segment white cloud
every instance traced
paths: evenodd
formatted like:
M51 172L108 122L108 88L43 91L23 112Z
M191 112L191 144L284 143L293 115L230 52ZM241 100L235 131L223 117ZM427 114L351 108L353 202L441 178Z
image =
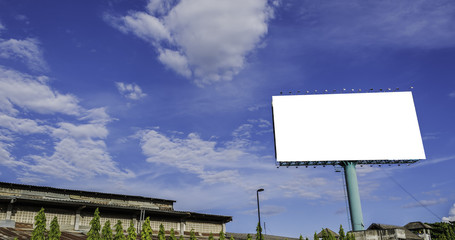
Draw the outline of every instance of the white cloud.
M451 221L455 221L455 203L454 203L449 211L449 215L448 217L444 217L443 216L442 221L447 222Z
M58 124L60 126L54 130L52 134L55 138L63 139L68 138L68 137L77 139L81 139L102 138L100 139L106 138L108 134L108 131L103 124L85 124L75 125L71 123L62 122Z
M55 113L62 113L72 115L79 115L81 110L77 98L69 94L61 94L56 91L51 89L46 83L47 78L42 76L40 77L36 77L5 68L0 65L0 110L8 112L10 114L15 114L20 111L14 107L17 106L32 111L44 114Z
M270 122L263 120L250 120L233 131L232 140L223 142L211 136L210 140L205 140L195 133L191 133L185 136L172 134L165 134L157 130L144 130L137 133L143 153L150 164L150 168L157 172L168 174L184 175L186 179L191 179L191 183L182 183L179 187L165 186L169 191L180 192L198 192L204 189L214 196L232 196L228 199L219 199L225 207L234 207L234 204L246 204L244 203L232 202L231 198L243 199L247 196L252 196L251 192L261 187L268 189L263 199L272 198L295 197L310 200L338 201L343 199L342 184L329 179L324 176L317 176L320 172L312 176L313 172L303 172L298 169L277 169L274 163L273 156L262 155L264 151L258 151L258 149L265 149L262 143L255 142L256 132ZM192 204L202 209L210 203L202 197L197 197ZM270 214L281 212L286 209L270 209ZM177 193L169 193L172 198Z
M133 177L133 173L129 171L126 172L119 170L115 163L107 152L105 142L100 140L84 139L78 140L70 137L66 137L55 144L55 152L50 156L29 156L31 160L27 165L28 171L52 176L65 179L72 180L82 176L91 178L97 175L103 175L120 178Z
M106 109L105 107L99 107L101 108L96 108L90 109L85 112L85 116L80 117L79 120L88 120L90 123L95 124L106 124L112 121L113 119L107 114Z
M11 130L9 131L25 134L39 133L43 133L47 131L49 129L46 127L38 124L35 120L27 119L22 119L9 116L4 114L0 112L0 127L7 129Z
M0 164L9 167L17 172L18 179L24 179L24 181L33 181L38 175L42 178L52 177L58 179L74 180L78 177L92 178L102 176L118 179L125 179L135 175L128 170L121 170L108 152L105 140L109 133L105 125L112 120L104 108L86 109L80 106L77 98L69 94L61 94L51 88L48 84L47 77L43 76L33 76L5 68L0 65ZM31 144L15 145L15 142L25 141ZM40 141L34 141L35 137Z
M455 98L455 91L454 91L450 93L449 96L451 98Z
M6 29L6 28L0 21L0 33L1 31Z
M39 45L39 40L32 38L28 38L24 40L11 39L7 40L0 39L0 58L13 59L17 59L22 61L31 69L37 71L45 71L49 68L43 58L43 53Z
M159 19L144 12L134 12L129 15L122 18L124 26L120 29L126 32L131 32L142 39L151 43L153 43L156 41L167 40L171 40L171 36L168 30L162 23Z
M183 55L176 51L171 50L167 49L163 49L165 50L161 50L158 58L160 62L167 66L179 74L188 78L190 78L192 74L191 70L189 69L187 57Z
M168 137L154 130L149 130L147 131L140 132L142 150L147 159L148 162L164 164L175 166L183 171L194 173L201 177L205 175L205 169L209 169L221 165L230 166L228 165L233 165L241 159L239 158L247 153L234 149L216 147L216 142L202 140L196 133L190 133L186 138ZM227 160L231 164L226 164Z
M246 56L260 44L262 38L268 31L267 23L273 16L272 8L266 0L253 0L249 1L235 0L222 0L218 1L206 0L183 0L171 6L172 2L157 0L150 0L146 12L133 12L123 17L118 17L106 15L105 20L124 33L131 33L153 45L159 53L158 59L165 65L179 74L188 78L192 77L199 86L203 86L220 81L228 81L244 67Z
M136 100L137 100L146 96L146 94L142 92L142 90L137 84L133 83L134 84L129 84L121 82L116 82L116 85L119 92L125 97L129 99Z

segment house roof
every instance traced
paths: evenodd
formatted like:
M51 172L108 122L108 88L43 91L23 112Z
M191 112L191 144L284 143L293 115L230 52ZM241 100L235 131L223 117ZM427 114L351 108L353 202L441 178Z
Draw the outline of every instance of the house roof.
M170 204L174 204L175 200L171 200L156 198L132 195L126 195L120 194L108 193L89 191L75 190L42 186L21 184L2 182L0 182L0 187L7 188L30 190L40 191L47 192L53 192L63 194L86 195L96 196L101 197L108 198L123 199L140 200L145 201L143 200L149 201L162 202Z
M409 223L404 226L405 228L410 230L425 229L431 229L433 228L429 225L421 222L411 222Z

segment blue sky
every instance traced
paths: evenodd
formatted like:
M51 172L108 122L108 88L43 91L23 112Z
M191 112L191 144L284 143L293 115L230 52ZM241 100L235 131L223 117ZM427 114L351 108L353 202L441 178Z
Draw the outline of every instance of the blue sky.
M267 233L292 237L310 236L324 226L337 230L340 224L349 229L342 177L333 167L301 168L277 168L275 164L271 106L271 97L282 92L346 89L414 88L413 93L427 160L408 166L358 167L358 177L365 224L378 223L403 225L411 221L433 222L455 218L455 126L455 66L455 2L450 0L376 1L266 1L262 0L100 1L18 1L0 0L0 181L66 188L147 196L177 200L175 209L234 216L226 228L232 232L254 232L257 221L256 189L261 188L261 210Z

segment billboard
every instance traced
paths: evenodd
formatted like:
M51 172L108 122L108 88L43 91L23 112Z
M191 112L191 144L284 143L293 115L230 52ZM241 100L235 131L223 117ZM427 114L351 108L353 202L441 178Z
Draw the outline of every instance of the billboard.
M350 93L338 94L291 95L272 96L272 101L276 158L278 162L332 161L389 160L417 160L426 159L411 91L399 92Z

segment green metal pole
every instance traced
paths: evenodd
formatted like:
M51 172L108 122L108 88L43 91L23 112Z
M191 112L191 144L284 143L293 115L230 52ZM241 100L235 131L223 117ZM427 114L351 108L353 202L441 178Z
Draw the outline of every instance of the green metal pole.
M362 212L359 192L356 171L356 162L343 162L342 165L344 169L349 205L351 220L353 231L359 231L364 230L363 217Z

